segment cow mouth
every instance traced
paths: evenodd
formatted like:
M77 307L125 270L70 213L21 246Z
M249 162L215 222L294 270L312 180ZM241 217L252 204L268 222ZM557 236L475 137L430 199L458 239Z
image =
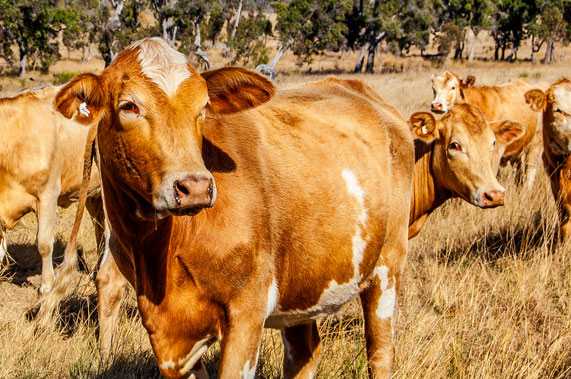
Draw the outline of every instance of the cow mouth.
M200 212L201 210L205 208L206 207L193 207L189 208L180 208L168 210L167 212L173 216L194 216Z

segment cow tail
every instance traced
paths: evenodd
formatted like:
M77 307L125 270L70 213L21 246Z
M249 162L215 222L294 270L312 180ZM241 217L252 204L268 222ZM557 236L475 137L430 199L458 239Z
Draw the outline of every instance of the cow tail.
M73 274L77 269L78 256L77 251L77 239L82 218L86 204L93 161L95 139L97 134L97 124L93 124L88 133L84 155L84 161L82 181L78 199L77 210L70 238L64 252L64 260L57 273L50 292L40 300L38 318L44 327L58 307L60 301L66 293Z

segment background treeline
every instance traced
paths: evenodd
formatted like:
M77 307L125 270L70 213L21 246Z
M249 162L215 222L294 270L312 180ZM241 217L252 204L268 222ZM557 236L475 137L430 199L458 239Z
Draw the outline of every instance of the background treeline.
M0 57L24 78L27 68L46 70L61 56L78 49L86 61L96 52L109 64L117 53L133 41L145 36L158 35L185 54L193 53L197 63L209 68L208 48L224 48L224 54L232 63L245 65L272 72L283 53L289 50L295 54L299 65L310 63L315 56L325 51L358 52L358 59L354 70L372 72L376 55L382 50L401 56L409 54L413 47L424 56L429 46L437 48L437 56L473 60L479 33L486 30L496 43L489 59L514 61L518 59L518 50L523 40L531 39L531 56L519 57L534 61L536 52L544 51L543 63L551 63L559 59L555 46L565 46L571 39L571 0L289 0L278 1L250 0L101 0L0 0ZM276 41L274 50L268 40Z

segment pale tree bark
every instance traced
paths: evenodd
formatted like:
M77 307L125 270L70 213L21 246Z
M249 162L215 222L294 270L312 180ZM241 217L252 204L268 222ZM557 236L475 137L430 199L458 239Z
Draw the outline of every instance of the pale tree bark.
M241 16L243 2L244 1L240 0L238 7L235 21L233 27L232 31L228 39L228 43L226 49L223 54L223 56L227 58L231 58L232 56L232 52L230 48L228 46L230 45L234 38L238 28Z
M546 53L542 63L546 64L550 64L554 62L555 60L555 53L554 48L555 50L554 44L555 46L553 39L547 39Z
M176 24L175 20L171 15L167 18L163 19L161 25L163 32L163 38L169 46L174 47L176 40L176 36L178 31L178 27ZM163 4L159 7L165 7L173 9L177 6L178 0L168 0Z
M103 26L102 31L106 39L105 43L109 53L103 56L105 63L105 67L109 66L114 59L118 52L114 50L117 43L114 37L115 32L121 28L121 24L120 15L125 4L125 0L114 0L110 2L114 9L113 11L113 15L108 19L107 23Z
M195 26L195 39L194 44L196 49L195 51L195 55L196 55L202 59L205 65L205 69L208 70L210 69L211 65L209 58L207 53L201 49L201 38L200 25L197 21L194 26Z
M369 43L366 43L361 49L358 58L354 71L356 73L360 73L362 70L363 65L367 50L368 50Z
M373 73L374 71L374 66L375 52L379 44L386 33L383 31L384 32L379 32L377 35L372 37L368 47L368 53L367 62L365 70L365 72L369 73Z
M469 58L468 57L469 62L472 62L474 58L476 46L477 44L477 31L472 28L471 28L473 35L473 39L470 51Z
M22 42L18 42L19 47L20 65L19 74L19 78L24 79L26 75L26 66L28 53Z
M275 70L275 68L277 64L287 49L285 45L283 44L282 44L279 49L276 55L269 66L264 64L262 64L258 65L255 69L256 72L259 72L269 77L271 81L275 80L275 78L277 74Z

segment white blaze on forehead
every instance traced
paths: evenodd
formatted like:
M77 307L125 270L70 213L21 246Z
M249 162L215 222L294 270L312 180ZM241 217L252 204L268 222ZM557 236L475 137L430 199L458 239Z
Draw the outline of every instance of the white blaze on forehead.
M138 59L142 68L142 73L149 78L170 97L174 96L180 84L191 76L186 57L181 53L168 46L168 44L160 38L155 37L136 42L130 46L133 48L139 47Z
M384 266L374 268L374 276L377 276L380 281L382 294L379 299L376 314L380 319L385 320L393 317L394 312L396 303L396 295L395 280L394 276L392 286L388 289L388 276L389 268Z

